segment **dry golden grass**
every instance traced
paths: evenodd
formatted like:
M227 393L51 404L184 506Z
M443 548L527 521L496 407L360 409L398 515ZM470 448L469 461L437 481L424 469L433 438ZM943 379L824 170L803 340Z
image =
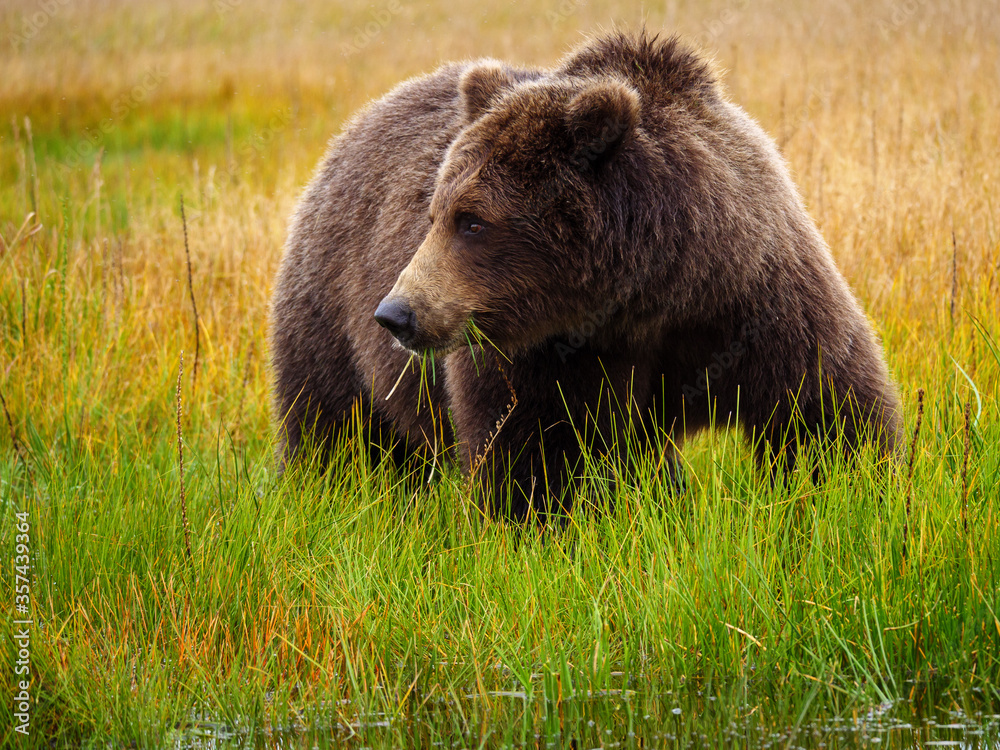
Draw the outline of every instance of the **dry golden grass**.
M295 196L321 155L325 141L355 109L404 78L456 57L494 56L532 64L550 64L586 34L613 24L681 32L715 56L733 98L747 108L782 145L798 184L844 272L887 337L888 356L906 391L933 379L931 353L948 337L970 335L965 311L994 317L998 251L996 150L1000 139L1000 112L993 101L1000 84L1000 24L997 3L802 3L798 6L745 0L624 7L606 2L547 4L488 10L477 7L301 3L283 7L250 0L215 3L60 3L33 37L12 49L11 34L23 34L36 3L6 3L0 14L5 50L0 96L5 114L1 234L10 239L32 206L23 117L32 119L42 232L5 254L4 265L34 290L56 266L60 199L69 197L71 218L85 233L70 251L69 283L97 287L108 240L111 255L120 254L129 322L119 330L143 364L71 360L70 376L76 383L78 364L102 379L87 386L129 392L128 375L153 364L162 383L191 334L177 207L180 192L192 208L191 243L205 338L206 388L220 383L215 369L229 366L254 346L251 406L266 401L263 337L268 291ZM14 412L44 414L24 391L60 392L59 353L46 346L6 350ZM73 170L60 163L59 156L110 117L113 122L98 171L90 158ZM958 250L956 326L950 324L954 231ZM140 100L130 93L151 71L161 80ZM126 233L115 233L112 202L129 215ZM373 35L364 29L381 13L390 20ZM348 55L342 46L369 37L370 42ZM112 109L125 96L127 114L114 119ZM144 380L126 403L143 402Z

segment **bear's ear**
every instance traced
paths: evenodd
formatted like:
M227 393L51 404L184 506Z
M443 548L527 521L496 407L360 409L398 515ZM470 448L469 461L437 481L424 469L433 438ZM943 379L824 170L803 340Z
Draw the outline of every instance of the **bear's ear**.
M461 76L459 83L460 96L467 123L472 123L484 114L499 95L513 87L517 83L508 70L498 62L487 59L465 70Z
M581 168L598 168L609 160L633 138L640 121L641 103L639 94L631 86L614 79L606 79L593 83L572 98L566 106L565 120L573 146L572 161Z

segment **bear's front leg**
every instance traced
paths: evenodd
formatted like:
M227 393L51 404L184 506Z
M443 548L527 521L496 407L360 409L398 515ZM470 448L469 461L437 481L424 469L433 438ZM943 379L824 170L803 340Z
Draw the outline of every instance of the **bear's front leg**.
M447 381L462 467L476 485L481 507L495 516L522 520L532 511L543 520L550 515L569 512L576 481L582 471L584 454L627 458L626 451L639 451L645 443L645 430L636 429L636 416L648 411L649 381L647 369L609 357L603 361L597 352L585 347L566 356L553 347L543 347L508 359L492 351L476 349L475 360L468 349L453 354L447 359Z

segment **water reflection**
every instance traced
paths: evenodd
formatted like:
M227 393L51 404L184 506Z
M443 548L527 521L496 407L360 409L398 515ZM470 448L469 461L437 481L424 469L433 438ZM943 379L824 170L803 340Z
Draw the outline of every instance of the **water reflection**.
M171 733L175 749L277 747L300 748L520 748L588 750L592 748L909 748L955 747L973 750L1000 749L1000 703L997 696L974 690L911 688L906 700L873 703L815 687L796 692L786 684L770 691L757 686L734 687L703 685L653 695L631 690L617 690L559 701L530 700L527 693L517 690L462 694L452 698L412 695L398 716L381 713L357 714L348 721L351 705L320 707L293 718L275 731L235 731L215 721L195 720Z

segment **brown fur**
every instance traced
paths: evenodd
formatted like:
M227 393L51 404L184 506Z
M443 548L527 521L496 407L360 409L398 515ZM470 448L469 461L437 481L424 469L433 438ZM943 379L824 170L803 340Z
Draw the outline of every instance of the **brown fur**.
M304 426L314 426L322 440L336 437L355 403L362 405L377 449L392 446L397 462L419 448L453 440L445 410L450 408L461 464L467 471L511 399L508 379L519 401L494 442L484 469L486 505L519 516L564 497L583 452L622 452L626 440L662 445L732 414L753 437L762 461L770 454L795 458L794 425L813 435L840 431L849 450L871 437L889 454L899 431L898 402L876 337L803 205L777 148L749 116L725 98L705 63L676 41L615 33L588 43L551 71L514 69L492 60L451 66L404 84L357 116L333 142L293 219L273 304L272 348L285 460L298 450ZM419 376L405 374L391 399L385 400L409 356L372 317L383 297L409 306L417 323L409 349L437 352L437 384L427 386L433 408L417 408ZM495 359L467 344L470 321L511 360Z

